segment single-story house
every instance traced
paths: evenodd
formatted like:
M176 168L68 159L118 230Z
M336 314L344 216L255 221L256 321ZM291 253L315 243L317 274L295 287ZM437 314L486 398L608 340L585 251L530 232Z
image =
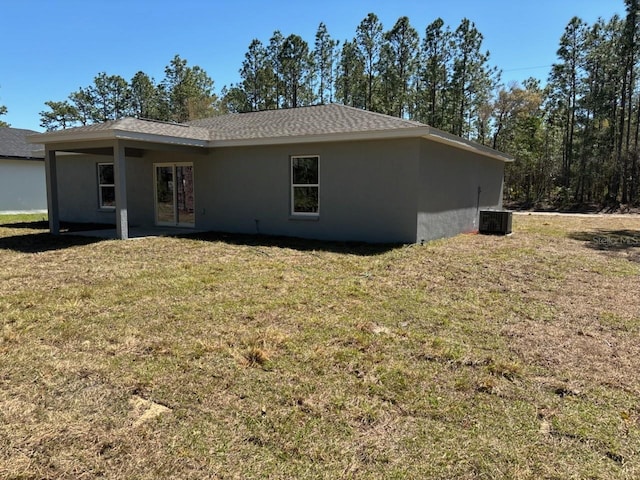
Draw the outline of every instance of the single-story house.
M31 144L27 142L26 137L37 132L31 130L6 127L0 127L0 213L27 212L37 213L46 211L47 206L45 180L44 152L41 146Z
M291 236L325 240L416 243L478 229L479 209L502 208L504 165L514 160L510 156L420 123L335 104L225 115L179 124L128 118L93 125L33 135L28 141L44 144L50 229L56 235L61 221L116 224L117 238L128 239L130 227L190 227L198 230Z

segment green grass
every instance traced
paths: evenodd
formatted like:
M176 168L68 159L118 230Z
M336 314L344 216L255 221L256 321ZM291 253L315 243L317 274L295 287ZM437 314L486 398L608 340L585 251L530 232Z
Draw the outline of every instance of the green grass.
M153 238L124 242L48 236L40 217L0 216L0 478L445 478L582 478L640 478L640 375L637 367L640 350L639 247L632 241L593 242L606 231L633 240L640 229L640 219L545 217L515 216L512 237L466 235L421 246L380 247L217 235L189 238ZM142 418L147 406L167 406L171 412Z

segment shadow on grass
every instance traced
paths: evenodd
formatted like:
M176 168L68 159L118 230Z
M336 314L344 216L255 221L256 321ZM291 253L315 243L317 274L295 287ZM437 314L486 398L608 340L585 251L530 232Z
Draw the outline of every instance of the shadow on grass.
M0 250L10 250L23 253L39 253L48 251L59 250L96 243L103 239L92 237L85 237L70 235L59 236L48 233L31 233L33 234L18 235L7 237L0 237Z
M183 235L179 235L180 238L214 242L220 242L234 245L256 247L268 247L283 248L306 252L313 251L322 251L363 256L373 256L380 255L403 246L402 244L377 244L362 242L345 242L313 240L293 237L245 234L232 234L220 232L205 232Z
M46 231L41 231L48 229L48 221L34 221L32 222L20 222L5 224L0 224L0 230L4 228L10 229L41 230L36 232L4 237L0 237L0 250L10 250L23 253L36 253L48 251L58 250L96 243L103 240L99 238L85 237L73 235L73 232L79 232L89 230L95 230L103 228L112 228L114 227L102 224L85 224L67 223L63 222L61 225L61 231L66 233L64 236L52 235Z
M568 235L569 238L585 242L588 248L605 251L623 251L635 248L640 248L640 231L632 230L619 230L597 229L597 230L581 232L573 232Z
M293 237L259 235L251 234L235 234L220 232L201 232L195 233L169 235L184 239L226 243L232 245L256 247L265 247L286 248L301 251L322 251L363 256L373 256L382 254L402 246L402 244L376 244L361 242L343 242L312 240ZM61 231L64 235L56 236L43 231L48 229L48 223L44 221L35 221L6 224L0 224L0 228L42 230L28 234L0 237L0 250L11 250L26 253L34 253L68 248L100 242L103 238L73 235L74 232L79 232L104 229L114 229L113 225L97 224L75 224L62 222Z
M113 224L95 223L85 223L65 222L61 222L60 227L61 231L67 233L97 230L112 229L116 228ZM10 223L0 223L0 228L22 229L43 230L48 230L49 226L48 221L44 220L39 221L18 222Z
M0 223L0 228L22 229L45 230L49 228L47 220L42 220L40 221L17 222L11 223Z

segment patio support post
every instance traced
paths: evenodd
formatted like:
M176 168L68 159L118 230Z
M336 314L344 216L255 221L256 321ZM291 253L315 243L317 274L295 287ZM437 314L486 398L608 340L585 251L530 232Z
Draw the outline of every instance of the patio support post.
M116 141L114 147L114 164L115 198L116 228L116 235L118 239L125 240L129 238L127 200L126 169L125 148L121 141Z
M51 234L56 235L60 235L59 201L58 191L57 170L57 165L56 150L51 150L45 145L45 170L46 182L47 202L49 229Z

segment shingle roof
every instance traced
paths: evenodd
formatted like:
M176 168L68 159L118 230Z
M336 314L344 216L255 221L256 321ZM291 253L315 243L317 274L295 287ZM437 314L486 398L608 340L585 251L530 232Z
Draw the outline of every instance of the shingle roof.
M44 158L42 146L27 143L26 139L27 135L33 134L38 132L31 130L6 127L0 127L0 157L9 158L33 158L40 159Z
M324 105L223 115L182 124L127 118L81 127L39 134L32 137L29 142L50 144L72 142L86 142L103 139L124 139L202 147L224 147L244 145L262 145L278 143L297 143L313 141L330 141L381 138L418 137L429 138L506 161L513 161L509 156L475 143L432 128L425 124L337 104Z
M424 124L341 105L331 104L316 106L223 115L215 117L189 122L191 126L209 129L211 140L238 140L296 136L338 134L361 132L388 131L416 127L427 127Z
M302 138L313 136L368 134L379 132L400 132L428 127L423 124L342 105L330 104L325 105L234 114L228 114L181 124L131 118L126 118L35 135L30 141L46 143L113 138L137 138L152 141L153 137L164 143L178 143L205 146L215 146L216 142L250 141L259 142L263 140Z
M151 120L145 120L128 117L120 119L57 131L49 133L57 134L68 133L74 135L116 131L155 135L168 136L178 138L205 140L209 140L209 132L204 129L190 126L185 124L181 124Z

